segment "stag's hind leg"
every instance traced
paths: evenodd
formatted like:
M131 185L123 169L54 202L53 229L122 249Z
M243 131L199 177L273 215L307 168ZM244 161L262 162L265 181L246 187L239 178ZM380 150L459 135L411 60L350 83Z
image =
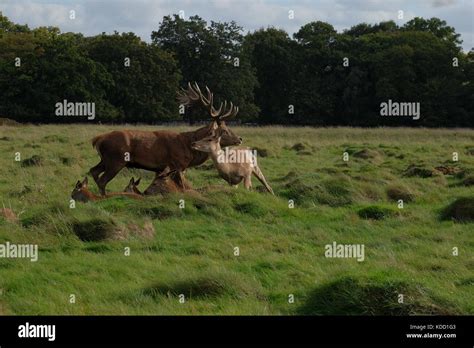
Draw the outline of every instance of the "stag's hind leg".
M89 172L92 176L97 185L99 186L99 177L101 173L105 171L105 165L103 160L101 160L97 165L91 168Z
M100 177L98 180L97 184L99 188L100 193L104 196L106 192L105 190L106 186L126 165L125 163L117 163L109 164L105 163L105 171Z

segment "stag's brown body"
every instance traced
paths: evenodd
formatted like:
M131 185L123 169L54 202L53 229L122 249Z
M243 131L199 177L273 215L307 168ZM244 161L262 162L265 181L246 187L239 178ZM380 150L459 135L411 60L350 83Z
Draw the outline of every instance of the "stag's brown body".
M91 168L90 172L98 186L101 194L105 196L105 187L124 167L145 169L159 173L176 170L178 174L177 184L185 188L183 171L187 168L199 165L208 159L208 154L194 150L191 146L192 143L202 139L214 132L222 136L221 141L221 146L227 146L239 144L243 141L227 128L222 118L234 115L239 111L232 104L228 112L222 116L222 105L217 111L213 106L213 94L208 89L208 98L204 97L197 86L193 89L190 84L188 91L182 96L183 104L187 105L197 100L201 100L203 104L209 108L212 120L209 125L193 131L180 133L169 131L146 131L132 130L114 131L96 136L92 141L92 145L99 153L101 160L97 165Z

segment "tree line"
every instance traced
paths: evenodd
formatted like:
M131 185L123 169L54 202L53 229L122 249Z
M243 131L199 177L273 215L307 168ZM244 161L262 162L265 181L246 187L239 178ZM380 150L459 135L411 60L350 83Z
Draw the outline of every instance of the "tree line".
M361 23L339 34L330 23L315 21L302 26L292 37L284 30L268 27L244 34L243 28L234 22L207 22L198 16L183 19L176 15L165 16L148 43L133 33L102 34L90 37L77 33L61 33L57 27L42 27L31 29L27 26L14 23L0 13L0 116L23 122L72 122L54 115L55 104L62 101L95 103L96 121L104 122L153 123L182 120L193 122L207 117L205 110L197 108L181 113L175 92L192 80L207 86L215 92L216 104L225 99L239 106L238 122L259 124L382 126L472 127L474 110L474 51L463 53L459 34L444 21L437 18L425 19L417 17L400 26L391 20L373 25ZM421 116L417 121L407 117L380 117L381 103L389 101L419 103Z

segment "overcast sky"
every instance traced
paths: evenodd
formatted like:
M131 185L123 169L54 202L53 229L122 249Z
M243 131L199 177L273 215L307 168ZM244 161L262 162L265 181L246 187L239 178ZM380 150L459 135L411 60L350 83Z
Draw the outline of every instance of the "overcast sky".
M373 23L394 19L398 24L402 24L416 16L427 18L436 17L443 19L461 35L464 50L467 51L474 47L474 0L114 0L0 0L0 11L16 23L27 24L31 27L44 26L57 26L64 32L80 32L86 35L95 35L103 32L110 33L116 30L120 32L134 32L144 40L150 41L151 30L156 30L163 16L184 11L185 17L197 14L206 20L223 21L234 20L246 30L254 30L262 27L273 26L284 29L291 34L304 24L319 20L330 23L339 31L362 22ZM69 14L71 10L76 10L76 19L70 20ZM289 10L294 11L294 19L289 19ZM403 10L404 18L398 19L399 10Z

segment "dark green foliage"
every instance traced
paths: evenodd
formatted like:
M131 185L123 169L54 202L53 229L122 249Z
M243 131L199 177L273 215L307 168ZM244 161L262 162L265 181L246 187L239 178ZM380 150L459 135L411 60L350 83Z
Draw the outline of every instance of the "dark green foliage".
M142 122L153 122L159 120L169 120L178 118L178 107L176 101L176 92L180 75L175 59L169 53L165 52L155 45L148 45L133 33L115 33L111 35L100 35L88 39L86 44L88 56L105 67L112 77L113 82L106 90L106 100L118 110L118 119L123 121ZM124 59L130 59L129 64Z
M175 55L183 77L181 83L184 87L188 81L195 81L207 86L215 92L215 105L225 99L239 106L239 120L252 120L257 117L258 109L253 102L254 96L254 91L257 81L246 52L242 49L243 37L242 33L243 29L233 21L229 23L223 23L211 21L210 25L198 16L192 16L187 20L182 19L177 15L164 17L157 31L153 31L151 36L154 45ZM201 107L187 113L186 118L190 121L210 117Z
M262 124L283 123L288 123L288 105L298 103L292 96L295 89L295 73L296 68L295 55L299 48L296 42L290 39L288 35L285 31L274 28L269 28L265 29L261 29L249 34L245 37L244 50L250 57L252 66L256 71L256 76L258 80L258 84L254 91L255 95L255 100L261 111L257 121Z
M417 17L399 27L393 20L372 25L363 22L339 34L330 23L318 21L305 24L291 38L285 31L270 27L245 34L236 22L207 22L197 15L182 20L178 15L164 16L156 31L151 32L152 43L148 44L132 33L127 33L86 37L81 34L62 33L55 27L30 28L13 23L0 13L0 115L21 122L87 122L86 117L60 117L55 115L56 102L95 102L96 122L139 122L150 123L181 119L175 97L179 86L185 86L188 81L196 81L202 85L208 85L215 93L215 104L225 99L240 107L238 121L263 124L379 126L471 127L474 107L474 52L462 52L460 35L443 20L436 18L425 19ZM381 102L420 102L421 116L416 121L409 117L380 117ZM185 112L184 119L192 122L208 118L207 110L197 105ZM21 66L15 66L15 57L21 57Z

